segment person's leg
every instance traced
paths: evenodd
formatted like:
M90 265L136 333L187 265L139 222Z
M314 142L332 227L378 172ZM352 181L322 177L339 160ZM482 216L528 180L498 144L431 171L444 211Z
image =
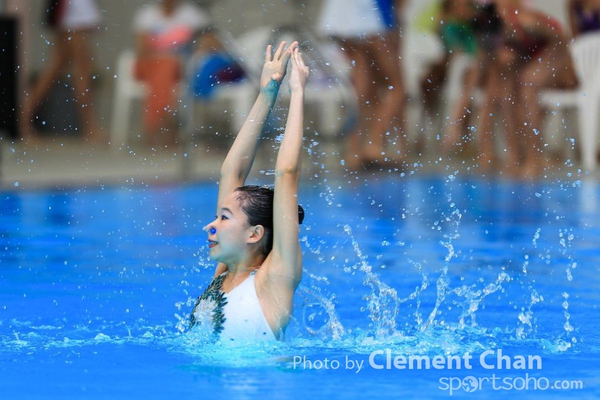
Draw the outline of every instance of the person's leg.
M572 66L570 56L566 47L561 43L548 45L523 67L520 76L520 101L522 105L520 111L523 122L521 135L523 146L523 174L532 177L537 176L546 164L546 156L543 151L542 120L542 112L539 102L540 91L545 88L571 87L575 85L576 78Z
M479 155L478 160L479 166L483 172L490 171L493 167L494 156L493 119L492 117L498 108L498 96L499 91L498 80L500 76L497 65L491 63L486 73L486 78L482 85L483 93L482 105L479 109L478 116L477 140L479 147Z
M43 70L31 89L23 104L19 122L19 126L23 140L30 141L37 137L32 125L33 119L36 111L60 75L65 69L67 65L69 53L68 46L68 36L63 32L56 32L55 41L50 59L49 65Z
M345 158L346 166L351 170L355 170L359 168L363 161L364 153L364 145L372 117L372 111L374 99L374 86L371 76L371 57L367 48L361 41L355 40L345 40L343 45L347 57L352 66L351 71L351 78L357 98L358 106L358 116L356 126L349 135L345 151Z
M539 119L538 115L540 111L539 105L537 104L540 87L539 76L531 69L532 65L526 65L520 75L519 80L518 101L520 105L516 110L516 114L520 123L517 129L517 139L520 146L520 175L536 175L542 161L542 139L539 124Z
M521 66L515 50L509 47L501 47L496 54L496 61L499 75L496 79L497 91L497 97L501 112L501 122L506 140L506 152L507 160L503 163L510 175L514 174L520 163L520 155L521 139L519 136L519 128L522 124L522 119L519 111L522 106L518 95L517 84L517 77L520 71Z
M173 146L176 142L177 136L175 112L176 108L176 92L181 68L179 60L173 56L149 57L138 61L139 78L143 80L147 86L148 90L146 101L144 120L144 133L147 144L150 148L159 149Z
M464 83L462 92L458 95L456 103L450 106L451 110L450 120L442 138L442 154L449 156L454 146L466 143L462 140L472 107L472 96L479 80L480 74L480 64L477 59L465 72L460 78Z
M512 112L514 101L514 87L515 81L512 64L513 59L509 53L503 53L503 49L497 49L490 54L487 54L480 59L480 66L483 79L482 85L483 93L483 103L479 109L478 116L477 142L479 146L479 155L478 162L482 171L487 172L492 170L495 166L496 150L494 120L502 125L506 134L511 129L510 122L513 117Z
M372 55L375 62L374 68L377 73L376 83L377 97L373 110L373 117L368 134L368 143L366 149L366 156L368 161L397 161L404 157L409 151L408 140L405 125L405 109L406 97L400 55L400 39L395 31L381 36L368 43Z
M82 133L82 137L92 142L98 142L103 140L101 131L98 127L97 116L94 105L92 92L93 56L90 49L87 32L83 31L70 31L67 42L71 65L73 69L74 85L79 113Z

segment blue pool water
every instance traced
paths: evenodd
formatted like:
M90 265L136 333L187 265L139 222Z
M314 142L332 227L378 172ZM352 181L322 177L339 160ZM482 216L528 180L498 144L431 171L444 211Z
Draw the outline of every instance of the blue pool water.
M597 183L570 179L533 183L463 177L459 174L419 177L382 174L324 179L316 176L303 182L300 200L308 213L301 232L305 272L285 344L232 349L204 343L185 327L193 303L213 274L201 227L213 218L217 187L214 183L2 192L0 207L0 390L3 398L211 398L449 398L499 398L514 394L528 398L596 398L600 396L600 320L597 315L600 294L600 188Z

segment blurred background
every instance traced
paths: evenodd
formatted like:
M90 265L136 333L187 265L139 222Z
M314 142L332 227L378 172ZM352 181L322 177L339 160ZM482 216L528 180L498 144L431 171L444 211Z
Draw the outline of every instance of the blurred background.
M118 89L123 86L123 71L118 70L126 54L135 53L137 44L133 21L137 11L154 0L96 0L102 21L90 35L93 101L98 125L109 145L105 146L80 141L82 135L76 102L69 97L73 90L68 76L55 84L37 110L33 123L42 140L27 144L22 141L18 122L20 106L26 101L25 90L32 86L48 66L56 40L46 21L48 0L4 0L0 2L2 42L2 84L3 106L0 133L2 137L2 185L16 186L16 182L52 182L66 176L68 180L78 173L96 174L102 160L106 163L104 178L119 180L122 170L130 167L129 175L146 173L151 169L150 175L167 174L166 179L213 174L215 169L207 167L220 158L217 150L227 146L230 132L235 132L243 104L239 97L251 98L256 92L249 86L239 90L236 106L229 109L217 101L179 100L186 112L180 112L178 123L187 140L181 140L176 151L165 157L160 165L131 157L132 151L145 152L140 98L127 99L127 119L114 115L121 110ZM282 36L281 27L294 27L287 33L289 38L303 29L302 45L314 70L311 80L326 82L322 89L316 88L315 102L308 101L308 127L321 134L321 139L333 146L326 154L333 154L355 117L351 97L348 93L350 68L334 41L322 35L317 28L319 15L324 3L320 0L219 0L191 0L210 15L211 25L228 53L244 66L247 75L256 75L258 61L253 63L243 59L257 56L248 49L248 42L263 49L264 39L258 40L250 34L261 29L278 33L272 38ZM411 101L422 95L420 85L430 66L442 57L443 48L435 32L427 30L428 9L435 1L407 0L402 23L402 52L401 67L404 71L406 90L409 101L406 107L407 135L425 142L424 147L439 135L446 115L442 112L436 113L437 122L431 122L428 128L421 101ZM532 0L525 3L557 19L568 31L569 23L566 0ZM563 143L561 138L549 146L561 149ZM128 162L117 161L117 155L128 157ZM203 156L191 158L192 148ZM435 157L435 151L417 151ZM335 104L322 115L325 105ZM565 124L561 123L553 129L564 129ZM324 89L335 88L332 95ZM208 134L215 142L205 141ZM248 82L257 76L246 76ZM67 163L67 157L76 157ZM60 161L51 161L52 156Z

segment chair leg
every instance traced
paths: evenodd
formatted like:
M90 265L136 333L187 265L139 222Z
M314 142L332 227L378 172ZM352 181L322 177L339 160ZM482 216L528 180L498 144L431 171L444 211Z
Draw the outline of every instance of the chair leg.
M584 169L591 171L596 169L597 163L598 133L600 129L598 114L600 107L600 98L588 96L582 99L579 109L580 146L582 157L582 162Z
M129 126L129 120L131 104L131 100L126 93L122 93L118 88L114 99L113 108L113 112L111 128L111 147L114 149L118 149L122 144L127 145L127 141Z
M319 108L318 114L320 129L326 136L335 136L340 129L341 114L340 101L333 90L324 89L316 95L319 95L316 102Z

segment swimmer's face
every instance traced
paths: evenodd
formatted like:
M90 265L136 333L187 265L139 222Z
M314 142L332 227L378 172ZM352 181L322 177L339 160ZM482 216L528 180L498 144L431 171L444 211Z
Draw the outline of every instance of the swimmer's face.
M212 259L226 264L236 262L238 257L243 254L248 244L254 241L253 236L255 229L249 225L248 218L241 208L240 203L234 192L224 198L223 203L214 221L205 227L208 234L208 243L210 255Z

